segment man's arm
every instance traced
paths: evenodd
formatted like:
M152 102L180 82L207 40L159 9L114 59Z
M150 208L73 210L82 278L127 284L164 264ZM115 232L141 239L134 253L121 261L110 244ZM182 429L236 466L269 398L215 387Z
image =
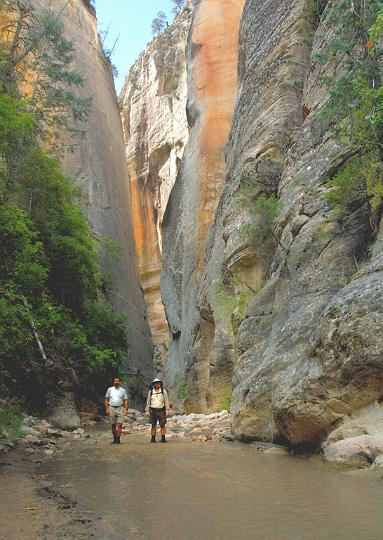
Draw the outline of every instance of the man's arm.
M145 413L149 413L150 403L150 391L149 391L146 404L145 409Z
M125 413L128 414L128 397L126 391L125 392L123 399L123 404L125 409Z
M169 410L170 408L168 394L166 390L164 388L163 392L164 396L165 406L166 410Z
M110 415L109 414L109 389L108 389L105 396L105 408L106 416Z

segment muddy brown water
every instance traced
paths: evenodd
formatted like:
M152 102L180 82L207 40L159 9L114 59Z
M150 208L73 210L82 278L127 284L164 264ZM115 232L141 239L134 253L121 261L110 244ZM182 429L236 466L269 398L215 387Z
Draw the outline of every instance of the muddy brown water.
M77 500L79 509L94 520L98 527L97 538L115 540L139 539L152 540L240 540L244 539L275 540L379 540L383 539L383 482L329 469L321 464L305 458L286 455L260 454L253 446L236 443L178 441L173 439L166 444L150 444L148 436L137 434L125 436L121 445L110 445L109 433L95 431L90 438L61 453L51 465L44 465L57 490Z

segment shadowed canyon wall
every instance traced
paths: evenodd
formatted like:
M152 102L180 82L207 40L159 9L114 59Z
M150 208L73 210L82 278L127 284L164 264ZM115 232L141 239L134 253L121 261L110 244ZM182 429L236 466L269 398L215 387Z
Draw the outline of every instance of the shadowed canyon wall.
M66 27L66 36L73 41L76 47L75 69L83 75L86 81L80 93L84 97L92 96L93 102L85 132L74 153L68 152L64 159L64 166L67 173L75 178L76 183L80 186L88 201L85 208L95 234L100 238L101 269L106 278L106 293L116 311L122 315L127 322L130 348L129 355L125 368L128 373L135 374L139 371L141 382L147 383L152 375L152 347L149 327L146 318L146 310L139 282L136 253L134 242L129 188L121 121L114 86L110 63L104 54L98 34L95 11L86 0L53 0L44 4L60 14ZM34 6L43 5L38 0L34 0ZM135 395L139 402L144 396ZM144 385L141 392L146 393Z
M321 2L323 12L318 14L312 3L303 1L285 2L251 0L247 3L242 23L240 63L241 85L228 151L228 174L222 209L214 232L225 239L225 266L232 264L233 247L241 248L235 229L238 211L234 194L245 177L251 177L252 184L262 193L276 192L281 206L275 229L279 242L268 258L261 243L255 243L253 268L266 260L258 294L251 298L246 318L240 326L236 343L236 363L233 382L234 390L232 406L234 432L241 438L286 438L293 443L316 442L338 418L381 397L383 377L382 340L382 252L379 232L375 245L366 204L361 202L340 222L335 216L325 197L331 187L327 182L348 158L348 150L341 146L330 132L322 129L318 115L330 97L324 79L333 74L334 67L329 59L323 64L317 59L326 49L335 32L328 4ZM360 271L360 260L367 265ZM372 256L365 254L370 245Z

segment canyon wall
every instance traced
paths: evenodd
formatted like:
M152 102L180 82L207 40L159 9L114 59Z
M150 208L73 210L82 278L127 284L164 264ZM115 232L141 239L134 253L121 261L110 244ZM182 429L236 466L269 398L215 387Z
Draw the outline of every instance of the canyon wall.
M120 94L120 105L126 149L126 157L129 173L135 241L137 252L140 278L148 311L148 317L155 349L154 358L155 368L159 374L162 370L162 361L167 351L169 340L169 331L160 291L160 277L162 253L162 224L169 197L178 173L179 166L189 134L186 112L186 98L187 92L185 50L193 9L191 5L182 10L177 16L173 24L152 41L130 70Z
M383 228L373 224L365 198L353 205L341 219L328 200L331 179L349 159L351 153L319 118L330 97L326 80L346 64L337 66L326 52L336 33L329 2L305 0L250 0L236 3L224 0L202 0L196 4L186 46L187 86L186 114L189 132L182 141L182 154L168 183L174 141L179 139L178 126L172 139L168 121L161 114L161 91L169 71L165 61L157 72L156 49L151 49L152 58L144 55L132 70L125 87L125 95L137 96L123 101L124 128L135 203L136 240L141 254L140 263L148 297L154 288L151 303L164 304L167 326L161 309L154 310L154 319L161 312L158 334L168 350L161 368L172 399L189 411L206 412L231 406L233 433L241 440L257 439L287 441L293 444L317 444L336 422L380 399L383 393L382 322L383 303L382 254ZM146 124L149 101L154 104L153 124ZM158 271L161 266L161 299L158 290ZM159 143L155 133L167 134ZM150 161L149 140L155 157ZM146 74L156 73L150 84ZM162 195L162 185L166 185L166 199ZM166 140L166 152L159 150ZM151 269L156 279L148 279Z
M216 339L220 311L213 308L232 293L237 303L230 315L231 343L234 348L233 394L231 405L233 431L239 439L287 440L294 444L317 442L331 425L347 414L381 398L383 377L382 328L383 295L381 231L375 243L366 203L357 204L342 221L338 219L325 197L331 187L327 182L349 157L348 153L321 124L318 115L330 97L324 80L335 72L330 59L324 64L317 61L334 35L334 28L324 1L319 14L312 2L302 1L247 0L241 24L239 63L240 87L227 150L226 181L206 251L206 263L199 289L197 306L201 314L209 312L212 354L224 366L227 362L227 347L222 349ZM262 201L279 199L279 213L271 229L260 212L255 217L251 207L260 196ZM192 375L193 392L206 395L206 384L201 386ZM210 283L218 279L224 295L210 290ZM236 316L241 309L241 300L246 306L238 326ZM215 366L206 369L212 382ZM193 365L190 374L199 368Z
M68 152L64 159L64 166L67 174L73 177L87 198L85 209L95 234L100 240L101 270L105 277L106 294L116 311L124 317L128 327L129 355L124 367L127 373L132 375L134 381L140 380L141 386L135 385L133 400L140 404L146 392L145 386L152 376L152 348L150 330L147 321L145 304L139 282L131 212L131 204L122 128L112 75L110 62L105 56L98 36L96 14L87 0L52 0L44 5L61 14L66 30L66 35L76 45L75 69L85 77L85 84L80 92L83 97L91 96L93 101L89 118L82 137L74 153ZM34 4L38 6L42 4L35 0Z
M205 247L209 228L213 223L225 175L225 148L230 128L234 103L237 92L237 67L238 33L243 1L203 0L198 5L194 13L192 26L187 45L188 88L187 111L190 129L190 135L176 183L171 193L163 222L163 260L161 282L161 289L172 338L165 364L166 381L174 398L181 397L187 381L185 406L189 410L205 411L218 405L214 403L215 395L208 396L210 365L216 368L217 379L214 390L221 395L231 389L231 376L232 350L227 340L224 327L215 334L210 310L198 309L196 304L198 284L204 268ZM219 364L216 350L225 350L225 360Z

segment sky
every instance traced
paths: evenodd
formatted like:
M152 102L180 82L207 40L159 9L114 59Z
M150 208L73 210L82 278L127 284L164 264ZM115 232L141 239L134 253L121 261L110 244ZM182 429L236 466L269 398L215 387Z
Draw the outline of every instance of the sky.
M129 69L141 52L146 48L147 44L152 38L151 27L151 23L153 19L159 11L164 11L167 15L170 24L174 16L171 12L172 4L171 0L96 0L96 4L98 23L100 31L105 31L109 28L108 35L105 40L104 48L111 50L118 36L118 40L113 52L112 63L117 67L119 74L115 81L116 90L118 95L121 89Z

